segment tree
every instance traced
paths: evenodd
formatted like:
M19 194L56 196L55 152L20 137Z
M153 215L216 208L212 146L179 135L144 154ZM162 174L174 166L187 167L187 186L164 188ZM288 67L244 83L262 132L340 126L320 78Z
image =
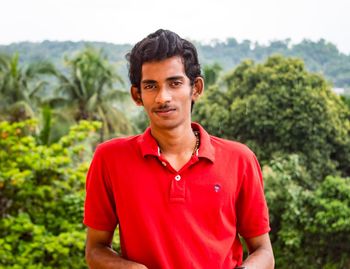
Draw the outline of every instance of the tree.
M82 122L76 126L72 127L71 132L52 145L48 146L38 144L35 130L37 126L36 120L28 120L24 122L17 122L12 124L8 122L0 122L0 246L0 268L85 268L84 255L85 230L82 224L85 182L85 177L92 152L92 143L96 138L94 134L101 124L97 123Z
M203 71L204 73L205 85L208 87L215 84L218 81L220 72L222 71L222 67L217 63L213 63L215 64L204 66Z
M329 176L314 189L310 186L311 178L305 167L301 164L299 156L295 155L279 156L270 161L263 169L266 197L269 207L271 227L271 240L274 247L277 268L303 269L307 263L307 268L314 269L319 268L336 269L350 269L350 247L348 243L350 239L350 178L342 178L335 176Z
M271 160L273 155L279 152L290 154L295 153L299 154L314 179L322 180L326 175L334 173L337 168L345 175L350 175L350 125L349 118L350 112L342 100L332 92L326 81L319 75L307 72L301 60L276 56L272 56L264 64L255 64L251 61L244 61L224 78L228 89L220 89L216 86L210 88L202 100L197 103L195 118L205 126L211 133L248 144L257 154L259 158L263 163Z
M0 55L0 102L1 108L0 110L1 118L10 120L11 121L18 121L33 117L38 114L39 110L38 107L41 103L42 97L39 95L48 83L43 77L45 75L51 75L55 73L53 65L47 62L39 62L30 64L26 67L20 66L18 54L14 54L12 57L5 55Z
M57 73L60 84L57 90L58 96L51 102L57 104L64 105L73 116L76 122L83 119L88 120L100 120L103 124L101 135L101 140L107 138L113 134L118 134L120 133L127 134L132 132L132 127L130 123L123 113L116 107L115 103L124 99L128 94L125 92L114 88L117 82L122 83L122 80L115 71L113 66L108 61L101 51L97 51L92 48L86 48L71 59L67 59L66 63L69 68L69 76L62 73Z
M341 96L341 98L348 107L350 110L350 95L345 95Z

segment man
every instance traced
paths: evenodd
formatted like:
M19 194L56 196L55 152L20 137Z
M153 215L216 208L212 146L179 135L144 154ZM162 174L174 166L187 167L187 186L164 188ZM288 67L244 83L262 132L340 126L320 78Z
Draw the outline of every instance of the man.
M135 45L128 55L132 97L138 106L143 106L150 120L150 127L141 135L125 138L114 139L101 144L96 151L88 173L87 179L84 223L88 226L86 251L87 262L90 268L188 269L193 268L230 269L240 265L250 269L257 268L261 269L274 268L274 258L268 233L270 229L260 167L253 153L245 145L211 136L198 124L191 122L191 112L193 104L203 93L204 83L200 71L196 49L192 44L170 31L158 30ZM111 247L113 233L118 225L120 233L121 254L116 253ZM242 247L239 235L245 239L249 250L249 257L242 263Z

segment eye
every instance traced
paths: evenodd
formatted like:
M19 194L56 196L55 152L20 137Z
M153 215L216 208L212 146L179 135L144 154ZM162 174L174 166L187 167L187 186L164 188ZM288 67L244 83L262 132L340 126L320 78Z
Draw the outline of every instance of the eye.
M145 84L143 88L143 89L148 90L152 90L156 88L156 85L154 84Z
M173 80L170 84L171 87L178 87L182 85L182 81L176 80L174 82Z

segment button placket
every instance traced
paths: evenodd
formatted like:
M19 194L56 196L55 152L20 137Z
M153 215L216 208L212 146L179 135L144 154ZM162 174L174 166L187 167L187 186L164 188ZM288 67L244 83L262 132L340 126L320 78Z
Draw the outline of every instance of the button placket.
M185 180L183 180L180 174L176 174L171 181L170 198L170 202L181 203L181 202L185 202L185 193L186 191Z

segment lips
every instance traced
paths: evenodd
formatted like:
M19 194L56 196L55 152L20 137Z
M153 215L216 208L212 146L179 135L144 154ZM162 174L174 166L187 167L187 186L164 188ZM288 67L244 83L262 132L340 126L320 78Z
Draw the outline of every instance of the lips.
M165 108L159 108L153 109L153 112L159 115L168 115L175 111L176 109L171 107L167 107Z

